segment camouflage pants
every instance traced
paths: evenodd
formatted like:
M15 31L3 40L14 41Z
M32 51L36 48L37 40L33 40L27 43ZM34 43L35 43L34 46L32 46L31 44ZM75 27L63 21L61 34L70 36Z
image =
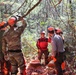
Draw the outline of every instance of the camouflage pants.
M3 66L4 58L4 56L2 52L2 39L4 31L5 30L0 30L0 75L1 75Z
M22 73L25 68L25 62L22 52L17 53L15 52L10 52L8 53L9 55L9 60L11 64L11 71L12 75L16 75L18 71L18 67L20 69L20 73Z
M3 69L4 57L2 52L0 52L0 73L4 72L1 70Z

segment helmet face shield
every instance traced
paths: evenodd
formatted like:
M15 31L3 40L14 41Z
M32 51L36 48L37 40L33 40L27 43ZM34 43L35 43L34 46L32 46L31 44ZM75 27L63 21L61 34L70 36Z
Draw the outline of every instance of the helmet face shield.
M23 25L21 21L18 21L16 24L17 27L21 27Z

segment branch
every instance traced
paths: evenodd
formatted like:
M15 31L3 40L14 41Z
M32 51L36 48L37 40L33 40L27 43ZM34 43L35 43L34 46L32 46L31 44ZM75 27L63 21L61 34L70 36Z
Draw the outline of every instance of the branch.
M39 0L33 7L28 10L26 14L21 17L22 18L26 17L37 5L38 7L38 4L43 0ZM25 0L22 5L18 8L18 10L23 6L26 0ZM16 12L15 10L14 14Z
M13 6L15 2L15 0L10 6L10 7L7 7L9 8L5 11L7 12L10 8L11 7Z
M21 17L26 17L37 5L38 7L38 4L43 0L39 0L32 8L28 10L28 12L24 15Z
M15 13L25 4L26 0L21 4L21 5L16 11L11 14L13 15Z
M55 5L55 7L63 1L61 0Z
M27 41L25 37L24 40L29 47L35 51L37 51L37 49L36 49L28 42Z
M67 24L61 19L60 15L57 10L54 3L53 4L53 0L52 3L54 6L55 10L61 21L61 23L62 21L64 25L67 26Z
M35 0L33 0L29 3L28 7L32 6L31 5L31 3ZM28 8L24 11L25 13L28 9Z

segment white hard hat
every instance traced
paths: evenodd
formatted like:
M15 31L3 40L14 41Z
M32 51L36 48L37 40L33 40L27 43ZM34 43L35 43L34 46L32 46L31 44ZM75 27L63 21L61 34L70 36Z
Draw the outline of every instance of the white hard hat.
M45 34L45 31L41 31L41 33Z

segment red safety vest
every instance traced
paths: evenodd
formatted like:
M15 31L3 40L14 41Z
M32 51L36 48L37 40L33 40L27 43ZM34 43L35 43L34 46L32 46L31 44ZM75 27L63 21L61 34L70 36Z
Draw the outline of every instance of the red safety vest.
M47 49L48 45L48 38L39 38L37 42L37 48L41 50L49 50Z

